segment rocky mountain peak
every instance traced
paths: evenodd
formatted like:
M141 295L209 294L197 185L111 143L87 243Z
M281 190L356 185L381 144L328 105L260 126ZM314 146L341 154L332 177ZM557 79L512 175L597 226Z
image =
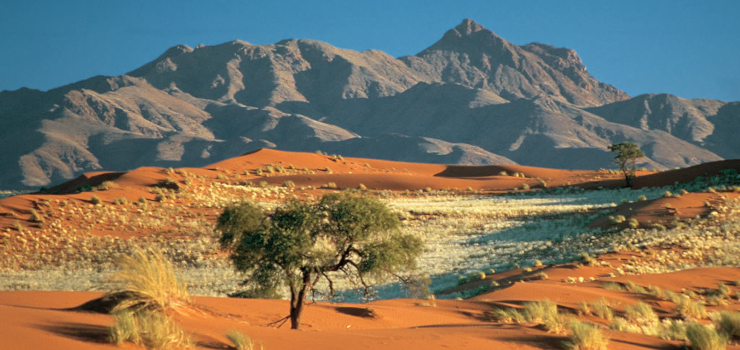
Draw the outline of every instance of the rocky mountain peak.
M452 29L463 35L471 35L472 33L481 31L486 29L484 27L471 19L464 19L461 24Z

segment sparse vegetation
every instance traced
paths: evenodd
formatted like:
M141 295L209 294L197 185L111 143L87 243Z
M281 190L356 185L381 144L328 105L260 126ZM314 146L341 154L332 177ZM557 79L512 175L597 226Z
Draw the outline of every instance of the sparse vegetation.
M131 310L137 312L141 310L161 312L169 310L179 311L190 306L190 298L185 284L178 279L171 263L160 252L135 249L131 255L122 256L117 267L121 269L110 276L112 290L108 295L121 299L117 305L115 310Z
M726 338L721 335L713 328L696 323L690 323L686 329L686 336L689 342L691 349L696 350L725 350L727 342Z
M571 332L572 332L567 341L563 344L565 349L570 350L606 350L609 341L608 337L603 334L600 329L591 324L584 322L573 322L570 326Z
M593 310L593 314L598 317L604 319L609 320L613 320L613 312L609 304L606 299L602 297L595 302L590 305Z
M727 339L740 339L740 312L734 311L720 311L715 322L717 331Z
M230 330L226 335L227 339L233 343L235 350L255 350L255 344L250 337L236 330ZM262 349L262 346L259 347Z
M114 324L110 331L112 342L118 345L129 342L151 349L187 348L192 346L192 342L187 334L173 321L163 313L142 311L135 312L128 310L118 311L113 314Z

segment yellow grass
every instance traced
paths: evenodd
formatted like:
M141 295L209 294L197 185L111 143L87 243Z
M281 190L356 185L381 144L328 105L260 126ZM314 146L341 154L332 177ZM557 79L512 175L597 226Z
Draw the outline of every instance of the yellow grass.
M130 309L135 311L140 310L159 311L174 310L179 312L184 308L188 308L190 304L190 297L185 284L178 279L171 263L161 253L150 250L146 251L136 248L131 255L123 257L118 264L120 270L113 274L110 279L114 287L110 293L124 296L123 300L116 306L116 310Z

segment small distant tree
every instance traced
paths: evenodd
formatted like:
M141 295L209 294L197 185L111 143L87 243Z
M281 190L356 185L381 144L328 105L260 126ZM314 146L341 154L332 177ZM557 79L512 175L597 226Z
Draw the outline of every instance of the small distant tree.
M366 296L373 292L372 283L392 277L400 277L399 272L403 270L412 271L422 250L421 240L415 237L398 233L399 219L382 202L366 197L358 197L347 194L327 194L317 203L291 201L269 213L251 203L242 203L225 209L219 218L216 229L222 233L220 241L224 248L231 250L231 258L237 270L246 273L245 283L259 289L271 289L286 284L290 291L290 319L292 329L298 329L305 300L308 292L316 292L317 283L322 280L328 283L330 299L334 294L334 279L345 278L354 286L362 288Z
M618 165L625 177L627 187L631 187L631 179L635 177L636 167L636 160L645 156L643 151L640 150L638 145L632 142L624 142L611 145L607 148L615 155L614 163Z

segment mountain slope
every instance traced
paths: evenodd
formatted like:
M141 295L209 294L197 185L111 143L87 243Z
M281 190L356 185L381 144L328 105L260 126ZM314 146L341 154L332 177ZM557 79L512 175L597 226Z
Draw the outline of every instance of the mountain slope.
M574 51L536 43L521 46L513 45L471 20L465 20L436 43L416 55L397 59L378 51L354 52L316 41L291 39L268 45L254 45L241 41L191 48L179 44L151 62L120 77L98 76L44 92L28 89L0 92L0 188L15 189L45 186L72 178L83 172L102 169L121 171L143 166L201 166L266 147L295 151L316 151L401 161L466 164L518 164L575 169L610 168L612 158L606 147L614 142L636 141L647 153L640 165L655 168L681 167L740 155L740 145L733 133L740 121L738 104L709 100L685 100L671 95L646 95L633 98L591 76Z

